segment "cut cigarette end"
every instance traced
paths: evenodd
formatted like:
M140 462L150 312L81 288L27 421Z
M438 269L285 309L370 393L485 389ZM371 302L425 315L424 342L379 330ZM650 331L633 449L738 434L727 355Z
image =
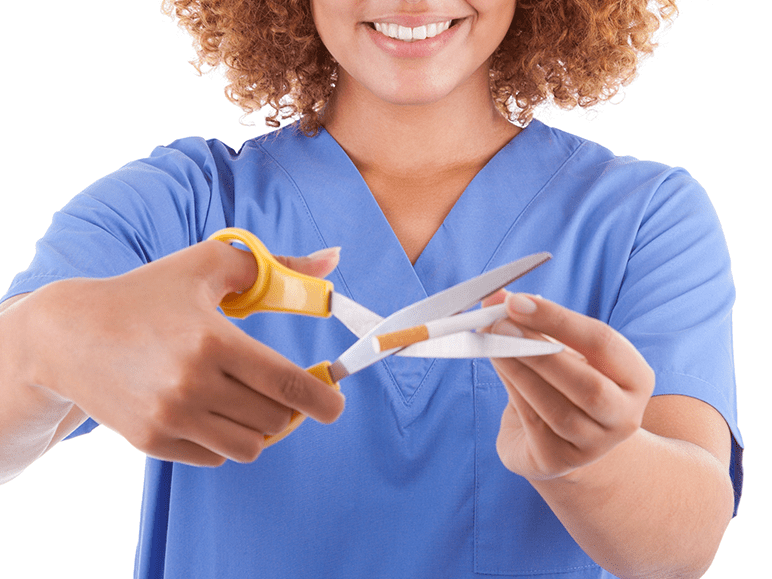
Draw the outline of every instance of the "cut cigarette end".
M429 333L426 325L422 325L380 335L373 338L373 345L376 352L380 352L396 348L400 348L429 339Z

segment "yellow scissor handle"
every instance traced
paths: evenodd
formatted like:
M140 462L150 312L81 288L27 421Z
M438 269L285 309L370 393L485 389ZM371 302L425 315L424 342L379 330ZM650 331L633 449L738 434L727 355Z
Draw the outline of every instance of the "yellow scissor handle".
M237 228L226 228L213 234L210 238L228 243L236 241L245 245L251 252L257 262L258 272L256 281L248 290L237 294L230 294L223 299L220 306L224 313L231 317L244 318L257 311L271 311L295 313L321 317L330 317L330 297L333 290L333 284L326 280L298 273L284 266L275 259L260 240L251 232Z
M305 420L306 416L294 410L289 424L282 432L272 435L266 435L264 447L265 448L281 440L291 433ZM328 361L323 361L305 370L337 390L341 390L339 384L333 381L332 377L329 371L331 365Z
M284 266L275 259L260 240L251 232L237 228L227 228L214 233L210 238L228 243L237 241L245 245L251 252L257 262L258 276L254 284L245 292L237 294L230 294L221 301L220 306L224 313L231 317L246 318L249 314L259 311L272 311L287 312L324 317L330 317L330 296L333 290L333 284L328 281L296 272ZM289 425L281 433L265 436L265 448L284 438L296 429L307 417L301 413L294 410ZM305 370L339 391L341 387L334 381L329 371L330 364L327 360Z

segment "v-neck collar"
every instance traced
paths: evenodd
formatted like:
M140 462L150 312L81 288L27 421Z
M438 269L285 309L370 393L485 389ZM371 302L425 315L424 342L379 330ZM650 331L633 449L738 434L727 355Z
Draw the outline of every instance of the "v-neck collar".
M283 129L281 137L268 137L262 141L262 147L282 168L294 183L324 244L342 247L341 260L337 270L336 289L384 317L399 309L449 286L484 272L495 262L498 249L513 229L524 210L572 152L561 146L553 147L550 128L534 120L494 156L471 181L415 263L411 263L360 173L340 145L323 129L314 137L307 137L294 127ZM405 405L419 404L417 393L423 391L421 398L431 395L435 387L425 388L431 369L435 360L392 357L383 361Z

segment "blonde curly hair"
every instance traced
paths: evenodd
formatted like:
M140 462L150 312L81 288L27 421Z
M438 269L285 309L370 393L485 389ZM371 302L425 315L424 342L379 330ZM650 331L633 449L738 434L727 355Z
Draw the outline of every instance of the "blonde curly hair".
M674 0L519 0L509 31L491 58L490 78L491 94L499 109L510 121L525 125L532 119L536 107L549 99L562 108L587 107L609 99L634 78L641 58L651 53L655 46L654 33L678 12ZM321 125L319 114L333 91L338 65L323 44L313 22L310 0L163 0L163 10L174 17L193 36L197 57L193 63L197 68L225 66L226 96L248 114L267 106L274 110L266 118L267 126L278 127L283 120L299 116L304 131L313 135Z

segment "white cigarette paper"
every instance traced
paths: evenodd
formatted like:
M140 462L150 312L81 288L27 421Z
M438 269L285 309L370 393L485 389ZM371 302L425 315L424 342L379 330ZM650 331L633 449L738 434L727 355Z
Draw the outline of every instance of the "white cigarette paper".
M373 346L376 352L386 351L391 349L404 347L422 341L464 331L481 329L507 317L505 304L498 305L482 308L428 322L424 324L389 333L379 335L373 338Z

